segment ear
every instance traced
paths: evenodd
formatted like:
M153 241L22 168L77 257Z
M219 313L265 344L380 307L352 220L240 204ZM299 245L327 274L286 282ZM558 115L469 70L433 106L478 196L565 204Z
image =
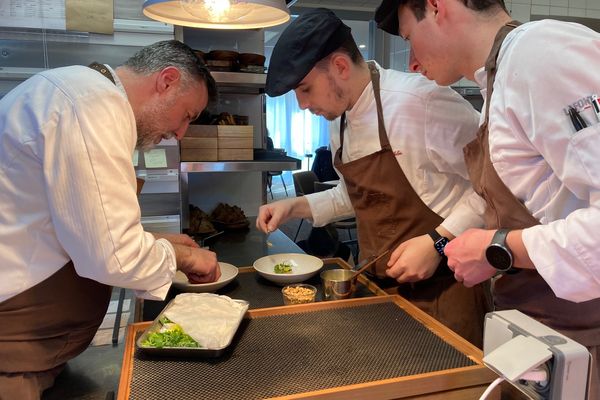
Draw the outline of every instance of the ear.
M342 53L337 53L332 56L330 63L330 68L333 74L343 80L347 80L350 78L352 61L346 54Z
M444 18L446 14L447 8L446 1L444 0L427 0L427 8L431 10L433 13L435 19L437 20L440 18Z
M157 92L161 94L174 88L178 87L181 81L181 72L175 67L171 66L165 68L159 72L158 72L156 80L156 88Z

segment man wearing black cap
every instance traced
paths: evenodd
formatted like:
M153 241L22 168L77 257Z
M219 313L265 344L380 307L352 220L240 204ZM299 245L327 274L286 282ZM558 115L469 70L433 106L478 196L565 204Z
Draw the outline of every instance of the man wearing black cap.
M465 147L465 159L474 188L486 198L485 229L471 229L461 234L447 246L448 265L459 279L469 286L493 276L493 296L496 310L516 309L586 346L592 355L589 400L600 400L600 249L598 237L600 222L600 146L600 122L597 99L600 81L597 69L588 66L600 64L600 34L583 25L547 19L522 23L513 20L502 0L385 0L375 15L381 28L409 40L417 69L440 84L449 84L463 77L476 81L485 99L482 122L477 138Z
M451 89L438 86L419 75L383 69L374 62L364 62L347 26L329 10L317 9L302 15L288 26L275 46L270 62L266 88L267 94L275 97L294 89L300 106L331 121L331 143L335 167L342 178L338 186L326 191L264 205L258 210L257 227L266 232L276 229L278 225L293 217L312 218L314 227L356 215L361 260L391 250L391 256L385 257L370 271L375 279L391 293L399 293L476 345L482 345L483 319L489 303L484 286L467 288L456 282L445 264L442 248L448 240L468 228L481 226L482 201L470 188L462 156L462 147L474 137L479 118L472 106ZM388 277L392 270L398 281Z

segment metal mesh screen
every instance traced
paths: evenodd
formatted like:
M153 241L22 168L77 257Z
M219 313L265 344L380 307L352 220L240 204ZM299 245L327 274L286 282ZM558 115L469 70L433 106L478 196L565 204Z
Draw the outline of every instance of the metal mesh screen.
M423 373L475 365L470 359L434 334L392 302L346 308L255 318L243 322L232 344L223 357L214 359L181 360L149 357L137 351L134 357L130 398L148 400L157 399L261 399Z

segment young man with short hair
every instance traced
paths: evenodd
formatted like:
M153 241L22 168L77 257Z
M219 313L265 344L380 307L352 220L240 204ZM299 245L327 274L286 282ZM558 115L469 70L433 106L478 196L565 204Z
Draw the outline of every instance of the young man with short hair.
M502 0L384 0L375 15L380 28L409 40L416 68L427 77L441 84L449 84L463 77L477 81L485 99L480 130L476 139L464 148L473 188L486 199L486 229L471 229L460 235L445 247L449 265L457 279L469 286L496 276L493 285L494 302L498 309L517 309L588 347L593 357L591 398L600 399L600 351L600 241L596 239L600 220L600 145L600 114L594 112L593 95L600 93L600 77L591 66L600 63L600 34L582 25L549 20L521 24L510 17Z

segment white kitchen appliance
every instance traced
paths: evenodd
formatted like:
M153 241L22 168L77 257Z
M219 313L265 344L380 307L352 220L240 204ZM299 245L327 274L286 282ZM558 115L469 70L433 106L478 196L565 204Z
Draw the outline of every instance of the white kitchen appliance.
M588 398L590 375L591 355L585 347L541 323L516 310L490 312L486 316L484 332L484 364L533 399L564 400L584 400ZM534 378L529 381L523 378Z

